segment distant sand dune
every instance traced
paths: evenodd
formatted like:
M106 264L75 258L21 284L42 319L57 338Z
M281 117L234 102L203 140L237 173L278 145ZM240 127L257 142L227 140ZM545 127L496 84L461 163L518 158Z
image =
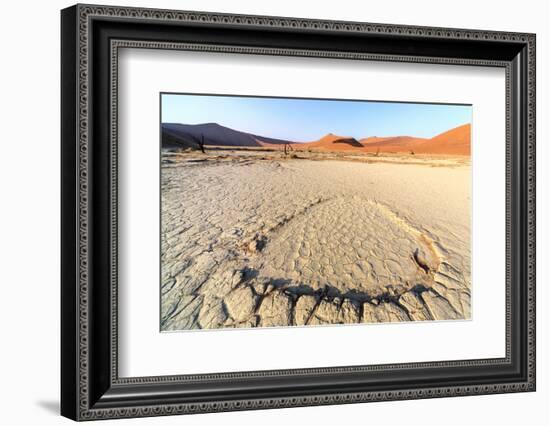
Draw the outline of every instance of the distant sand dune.
M398 137L377 138L374 140L370 139L362 139L361 142L363 146L363 150L367 152L374 152L378 151L383 152L401 152L414 151L415 148L426 141L426 139L407 136L396 136Z
M419 152L428 153L450 154L459 155L470 155L471 149L471 124L467 124L450 130L439 135L425 142L419 146Z
M466 124L450 130L429 139L404 136L385 138L369 138L360 140L366 152L375 152L379 150L381 152L411 152L425 154L467 155L470 155L471 137L471 124Z
M395 153L410 152L422 154L468 155L470 155L471 135L471 124L466 124L450 130L429 139L425 138L419 138L408 136L382 137L370 137L362 139L358 141L352 138L340 138L333 135L328 135L316 142L294 145L299 147L299 149L316 149L338 151L350 151L359 150L363 152L390 152ZM343 143L337 145L338 139L343 140L355 141L355 143Z
M469 156L471 149L471 124L466 124L447 131L432 138L421 138L404 135L400 136L380 137L374 136L363 138L358 140L350 136L340 136L330 133L315 141L301 143L296 141L271 138L231 129L215 123L192 125L169 123L162 123L162 139L163 147L174 149L189 149L196 150L199 146L198 141L204 136L205 145L214 146L268 148L282 150L285 145L291 146L293 150L303 151L307 150L329 152L386 153L401 153L454 155Z
M249 133L236 130L214 123L207 123L194 125L175 123L162 123L163 146L170 144L167 148L171 148L177 146L179 141L182 148L198 149L193 146L198 147L198 141L204 138L205 145L226 146L260 147L265 144L270 145L279 146L280 144L291 143L291 141L277 139L260 136ZM166 135L170 138L165 139Z
M301 143L293 144L293 147L297 149L314 149L330 151L334 151L353 150L359 148L363 148L363 145L353 137L344 136L340 136L329 133L317 141L306 143Z

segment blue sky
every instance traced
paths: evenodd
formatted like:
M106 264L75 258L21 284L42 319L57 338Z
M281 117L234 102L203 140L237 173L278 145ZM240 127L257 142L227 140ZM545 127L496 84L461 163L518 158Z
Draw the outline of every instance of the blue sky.
M302 142L316 140L328 133L353 137L358 139L370 136L395 136L404 135L420 137L431 137L457 126L471 122L471 106L457 105L354 101L278 98L270 98L176 94L161 94L161 122L168 123L199 124L213 122L238 130L263 136Z

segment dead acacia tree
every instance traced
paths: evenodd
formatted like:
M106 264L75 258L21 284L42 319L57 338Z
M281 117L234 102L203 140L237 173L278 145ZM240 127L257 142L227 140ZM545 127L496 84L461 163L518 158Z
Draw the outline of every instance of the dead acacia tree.
M293 151L293 149L291 145L287 143L285 143L284 146L284 155L286 156L291 151Z
M199 141L198 142L199 148L201 149L202 153L205 153L204 144L204 135L202 134L201 133L201 137Z

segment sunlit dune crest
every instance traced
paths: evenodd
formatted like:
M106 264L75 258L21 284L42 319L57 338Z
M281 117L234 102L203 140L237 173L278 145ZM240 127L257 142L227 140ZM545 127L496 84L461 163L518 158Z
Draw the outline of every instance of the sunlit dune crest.
M465 124L443 133L429 140L422 148L426 150L425 152L434 153L439 153L461 155L470 155L471 149L471 124Z
M296 144L292 145L297 148L314 148L323 150L334 151L348 150L352 149L363 148L363 145L353 137L345 136L341 136L330 133L321 138L319 140L307 143Z

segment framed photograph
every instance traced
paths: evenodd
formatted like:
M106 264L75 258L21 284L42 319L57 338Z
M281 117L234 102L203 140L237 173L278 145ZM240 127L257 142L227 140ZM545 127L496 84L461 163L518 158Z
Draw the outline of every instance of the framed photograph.
M535 391L535 35L502 32L84 5L77 5L61 11L62 85L62 369L61 412L73 420L85 420L515 392Z

